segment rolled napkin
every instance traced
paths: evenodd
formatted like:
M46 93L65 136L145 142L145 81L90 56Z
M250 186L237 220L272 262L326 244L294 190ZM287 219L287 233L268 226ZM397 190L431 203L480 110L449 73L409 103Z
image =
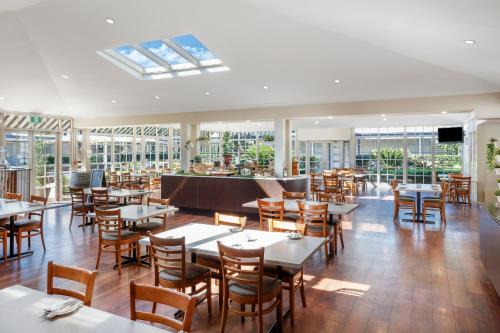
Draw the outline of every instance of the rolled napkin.
M67 314L72 312L79 308L83 303L80 301L76 299L68 299L63 302L55 304L55 305L49 308L44 309L44 312L43 317L50 319L56 316Z

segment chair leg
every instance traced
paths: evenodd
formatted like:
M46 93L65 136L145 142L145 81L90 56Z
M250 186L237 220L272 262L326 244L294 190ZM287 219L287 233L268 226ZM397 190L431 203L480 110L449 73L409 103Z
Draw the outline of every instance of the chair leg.
M263 308L263 304L261 303L259 303L258 306L258 321L259 333L263 333L263 314L262 312ZM277 319L279 323L279 319L277 317ZM281 332L282 332L282 330L278 330ZM281 293L280 296L281 298Z
M211 282L211 277L210 275L207 279L207 304L208 316L211 317L212 315L212 290L211 286L212 280Z
M120 245L116 245L115 247L117 263L118 267L118 275L121 276L121 254L120 249L121 251L121 247Z
M101 245L99 244L98 248L98 252L96 264L96 270L98 270L101 256Z
M219 309L222 309L223 301L223 293L222 284L222 280L217 280L218 282L218 293Z
M307 307L305 294L304 281L303 277L303 273L301 274L300 291L301 299L303 307Z
M424 203L423 210L423 222L425 225L426 221L426 207Z
M324 246L326 265L330 264L329 263L328 245L328 241L326 242L325 242Z
M413 214L413 223L416 223L416 206L413 206L412 212Z
M74 212L72 209L70 221L69 228L71 228L74 216Z
M289 285L289 297L290 317L290 321L293 325L294 320L295 304L295 279L293 276L292 278Z
M4 234L3 239L3 250L4 260L7 260L8 255L7 254L7 236L8 235Z
M245 304L240 304L240 311L244 312L245 310ZM243 323L245 322L245 316L240 316L240 320L242 324Z
M278 300L278 303L276 309L276 318L277 322L278 332L283 332L283 302L282 293L281 293L277 296ZM262 317L260 317L261 321L262 324Z
M16 235L16 242L18 253L18 258L22 257L21 256L22 248L22 234L20 230L19 230Z
M137 259L137 265L140 266L141 264L141 253L140 244L138 243L136 243L136 247Z
M27 232L28 236L27 240L28 242L28 248L32 249L31 248L31 231L29 231Z
M41 240L44 252L46 251L46 248L44 238L43 228L40 228L40 232Z
M339 228L339 233L341 244L342 249L344 249L344 244L343 235L342 226L340 223Z
M227 320L228 310L228 297L227 292L223 292L223 298L222 315L220 332L223 333L225 332L225 328Z

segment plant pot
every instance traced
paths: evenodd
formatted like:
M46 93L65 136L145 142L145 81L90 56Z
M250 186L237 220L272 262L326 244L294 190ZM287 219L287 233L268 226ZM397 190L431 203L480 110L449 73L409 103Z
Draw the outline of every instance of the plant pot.
M498 188L500 189L500 183L497 183Z
M500 156L498 153L496 156L496 162L500 164Z
M500 175L500 168L495 168L495 171L496 175Z

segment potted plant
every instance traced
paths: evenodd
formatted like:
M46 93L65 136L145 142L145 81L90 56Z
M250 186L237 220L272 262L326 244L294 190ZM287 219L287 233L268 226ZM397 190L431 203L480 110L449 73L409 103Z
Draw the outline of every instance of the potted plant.
M202 146L207 147L209 145L210 141L210 136L207 134L202 134L201 136L196 139L196 143L197 142Z
M500 190L500 178L498 178L497 181L497 185Z
M202 161L202 156L198 155L195 155L193 158L193 162L196 164L201 163Z
M228 167L231 165L233 157L231 153L233 146L232 142L231 141L231 134L229 131L225 131L223 135L223 141L222 146L223 150L224 166Z
M194 148L194 146L191 140L187 140L184 146L184 147L186 150L190 150L190 149Z
M500 203L500 189L497 189L494 194L495 194L497 201L498 202Z
M274 137L273 135L269 134L264 134L262 140L263 138L264 145L271 146L272 146L273 143L275 138Z
M496 139L495 138L491 138L489 143L487 144L486 157L486 162L488 170L492 171L495 169L496 165L496 150L497 150L495 145Z
M495 148L498 148L498 139L493 137L490 138L490 143L492 143L493 144Z

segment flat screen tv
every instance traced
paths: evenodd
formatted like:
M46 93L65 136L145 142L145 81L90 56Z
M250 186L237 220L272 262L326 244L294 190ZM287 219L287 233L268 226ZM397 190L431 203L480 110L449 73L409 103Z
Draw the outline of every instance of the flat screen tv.
M464 137L463 128L461 127L450 127L446 128L438 128L438 142L441 143L463 143Z

